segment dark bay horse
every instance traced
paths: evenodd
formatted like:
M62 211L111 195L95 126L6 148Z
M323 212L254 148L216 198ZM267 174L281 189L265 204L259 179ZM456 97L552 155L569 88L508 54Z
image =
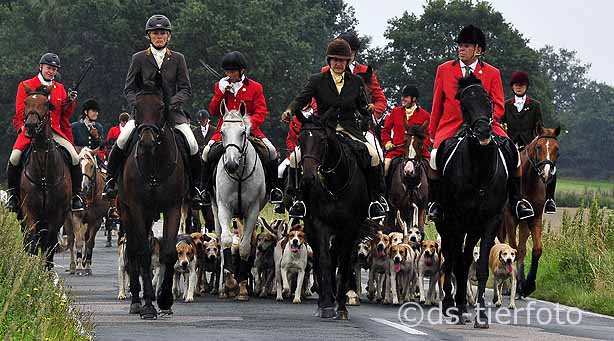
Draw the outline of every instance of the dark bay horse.
M161 241L160 260L163 279L161 288L157 295L157 303L163 313L169 313L173 303L172 284L174 271L173 267L177 257L175 245L181 216L181 207L187 197L189 177L186 172L186 164L176 141L172 126L168 124L164 117L165 108L159 86L149 86L136 97L135 119L137 127L134 146L129 149L124 168L120 175L118 200L120 204L121 221L127 238L127 252L129 261L130 287L132 298L130 313L140 313L142 319L157 319L157 312L152 303L155 297L152 285L151 258L151 251L148 238L152 234L151 225L161 211L164 216L163 236ZM141 307L139 276L143 283L143 297L145 304Z
M326 124L324 114L321 121L315 118L306 119L300 113L296 117L302 122L302 126L298 141L303 156L300 162L303 172L300 188L307 207L307 215L304 220L304 229L308 241L314 252L314 268L319 289L318 316L324 318L335 317L335 298L337 306L336 317L345 320L349 317L346 305L347 292L350 287L356 255L355 250L359 241L373 231L366 220L369 201L365 176L359 167L356 156L345 143L341 143L334 130ZM337 285L335 278L337 273L341 279Z
M499 240L505 240L506 234L509 246L518 250L519 295L526 297L532 293L536 287L535 281L537 273L539 260L542 253L542 218L546 193L546 185L553 180L554 170L559 154L559 143L557 138L560 133L560 126L555 129L540 127L536 133L537 137L521 151L520 155L522 174L522 187L526 198L534 208L535 214L532 218L519 222L515 216L511 214L509 206L506 208L504 226L499 236ZM531 263L529 272L525 280L524 260L527 253L527 241L530 234L533 242ZM516 243L516 225L519 229L519 239Z
M480 257L477 269L479 307L484 308L484 293L489 272L488 266L489 252L494 243L495 234L503 219L503 210L507 202L507 183L508 171L499 144L510 143L508 139L493 136L492 129L493 107L489 96L483 88L480 80L471 75L459 79L457 97L460 102L465 127L460 137L456 137L445 140L439 147L437 155L437 165L441 178L441 202L443 210L443 219L436 226L442 240L441 248L445 260L443 266L445 274L443 308L445 312L454 314L459 324L467 322L463 316L466 311L466 296L468 271L470 266L474 247L480 239ZM488 320L483 309L476 317L474 326L478 328L488 328ZM456 279L456 294L452 299L452 271Z
M406 223L402 226L409 227L418 227L420 231L424 231L424 226L428 201L428 185L426 169L426 165L422 156L423 143L426 136L426 128L429 121L425 121L422 125L408 125L405 121L405 138L403 148L403 154L399 159L395 167L390 168L391 176L388 199L392 209L388 213L388 220L387 225L392 227L399 211L401 219ZM406 235L407 231L402 231Z
M24 109L26 136L31 137L31 154L21 162L25 162L20 182L20 210L18 217L22 222L22 229L26 237L24 241L27 249L33 254L38 253L39 246L46 259L46 267L50 270L53 266L53 261L59 229L63 225L66 216L70 209L70 200L72 195L70 169L61 147L54 142L50 114L53 109L49 99L51 91L49 87L42 86L35 90L30 89L24 85L27 96L24 103Z

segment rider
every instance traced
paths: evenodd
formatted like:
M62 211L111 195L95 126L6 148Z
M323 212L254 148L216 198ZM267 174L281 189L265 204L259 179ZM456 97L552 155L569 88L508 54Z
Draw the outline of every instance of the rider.
M369 206L368 215L369 219L381 219L385 217L385 208L386 202L382 195L384 190L382 173L382 169L377 151L365 138L356 124L355 112L359 111L362 116L371 116L367 108L368 104L364 92L364 82L362 78L351 73L348 66L352 57L350 46L344 39L334 39L327 47L327 61L330 66L329 70L311 76L308 83L293 101L282 115L282 121L289 123L293 113L304 108L314 98L320 113L325 113L331 109L335 110L337 119L329 121L338 132L342 132L354 140L365 143L371 157L371 167L365 171L371 202ZM304 218L306 214L306 208L303 201L297 199L289 210L289 216L297 218ZM291 153L291 168L296 168L300 159L300 152Z
M90 98L85 101L83 108L80 120L71 124L72 132L75 146L80 147L87 147L93 150L103 146L103 126L97 120L99 113L99 103L94 99ZM100 160L104 160L104 151L99 148L99 156Z
M430 118L430 113L422 108L418 106L416 102L419 96L419 91L415 85L407 85L402 89L401 106L395 107L387 117L381 134L382 143L385 147L386 153L384 161L384 174L386 177L393 159L398 156L403 155L403 149L405 134L405 122L408 125L421 125ZM431 143L427 133L423 143L422 155L427 161L430 157L429 147Z
M376 75L371 66L359 63L356 60L356 56L361 48L361 43L356 33L351 31L340 33L337 38L345 40L350 45L351 51L351 59L348 65L349 68L353 74L367 76L362 78L364 79L370 95L370 102L367 109L373 116L376 121L380 119L387 107L387 99L379 83ZM330 69L329 65L322 67L322 72L326 72Z
M162 90L167 120L184 136L189 147L190 160L189 165L192 182L191 196L193 205L198 206L202 204L200 185L201 162L198 153L198 146L189 124L189 120L181 107L189 100L192 91L187 67L184 55L176 51L171 51L167 46L171 38L171 23L166 16L157 14L150 17L146 23L145 30L150 42L150 47L133 55L126 79L124 92L129 105L134 107L136 103L136 96L147 81L155 82L156 76L161 76L162 82ZM124 149L135 127L135 122L132 118L125 126L112 149L109 155L108 166L108 179L105 185L103 196L112 198L117 194L116 178L124 158Z
M528 96L527 92L529 85L529 77L527 73L523 71L517 71L512 74L510 85L515 96L505 101L505 113L501 119L501 123L503 124L509 136L518 147L520 151L526 146L537 136L537 132L543 124L543 122L540 102ZM546 199L544 210L546 214L552 214L556 212L556 205L554 201L554 195L556 183L556 176L553 171L552 181L547 184L546 189Z
M106 138L105 147L105 153L107 159L111 148L115 143L126 124L130 120L130 116L127 112L123 112L118 116L119 124L110 128Z
M507 136L498 122L504 113L504 96L501 78L499 70L479 59L486 49L486 41L484 33L477 27L469 25L461 30L456 40L460 58L441 64L438 68L435 80L433 103L429 125L429 134L434 141L430 164L432 169L429 189L433 191L432 196L433 201L429 204L429 217L434 221L441 220L442 212L439 202L439 176L437 172L436 159L437 147L446 139L455 136L463 124L463 119L459 101L456 98L458 78L468 76L472 73L477 78L481 80L484 90L490 95L494 108L494 114L492 126L494 133L500 136ZM528 201L522 199L520 180L520 163L518 163L516 171L508 180L509 201L513 211L519 219L526 219L534 215L533 209Z
M10 211L17 212L19 208L19 187L22 170L21 159L22 154L30 144L31 139L26 137L24 109L24 102L27 96L24 86L34 90L44 85L51 87L50 101L54 108L50 112L51 124L53 131L53 140L69 152L71 159L72 200L71 205L72 211L81 211L85 209L85 203L79 194L81 189L82 175L78 155L72 142L73 138L69 120L76 104L77 92L69 89L68 94L62 84L53 79L61 66L59 56L53 53L44 53L39 62L39 72L37 76L21 82L18 87L15 106L16 112L13 121L13 125L17 131L18 136L11 153L7 167L7 177L9 197L7 207Z
M214 116L220 116L216 130L202 153L202 157L205 162L205 183L208 183L215 166L223 153L221 130L223 119L221 109L221 103L223 99L228 110L238 110L241 102L245 102L247 114L250 118L251 124L250 139L260 140L267 148L256 148L265 170L267 181L271 186L270 201L276 205L283 200L283 194L279 188L276 175L278 166L276 149L260 129L260 125L264 122L268 113L262 85L244 74L247 67L247 62L243 54L237 51L233 51L226 54L222 59L222 66L226 76L214 84L214 95L210 104L210 113ZM205 195L206 199L210 201L209 197Z

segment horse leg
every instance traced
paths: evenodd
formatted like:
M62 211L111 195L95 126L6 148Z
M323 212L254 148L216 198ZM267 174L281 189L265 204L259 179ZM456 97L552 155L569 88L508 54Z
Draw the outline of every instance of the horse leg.
M231 251L233 235L230 230L231 222L231 217L227 209L223 208L216 208L217 212L216 217L216 231L220 231L217 233L220 237L221 251L220 281L219 292L219 298L226 298L227 294L225 290L227 279L230 280L233 275L234 271L232 260L232 253Z
M441 250L444 260L442 266L442 271L444 275L444 280L443 287L444 293L442 301L442 309L444 314L448 315L448 309L454 307L454 299L452 295L452 282L451 280L453 267L455 263L455 259L452 255L454 252L454 248L458 247L456 240L457 238L443 231L440 232L442 245L441 246ZM423 278L420 274L419 280L421 303L424 299Z
M536 287L535 283L539 262L542 252L542 234L541 217L536 217L531 223L531 229L530 227L532 241L533 241L532 255L530 268L523 289L523 295L526 297L535 291Z
M469 269L473 261L473 250L479 239L479 236L472 234L468 234L465 240L465 246L461 258L463 263L462 272L462 278L458 277L460 274L455 274L457 278L456 293L455 300L456 298L456 305L459 310L459 323L471 322L469 320L464 318L464 313L467 313L467 294L470 284L468 280L468 275ZM459 285L461 280L464 285ZM473 301L473 293L471 298Z
M319 244L319 266L321 281L319 284L319 294L321 295L320 304L320 318L331 318L335 316L335 312L333 300L333 282L331 269L332 265L330 247L330 237L328 231L328 226L320 222L315 221L314 225L318 225L321 229L317 237L317 241Z
M489 258L490 250L494 244L494 240L498 224L501 223L500 219L496 219L484 225L484 231L480 243L480 256L477 265L476 273L478 281L478 286L477 305L476 309L477 313L475 318L474 327L484 329L489 328L489 324L488 317L485 311L485 304L484 295L489 274Z
M258 205L254 205L249 208L244 221L244 229L240 244L239 253L240 257L239 264L238 278L239 284L239 294L236 299L240 301L245 301L249 300L249 295L247 286L248 284L248 275L252 267L250 260L250 258L252 251L252 238L258 218L259 209Z
M75 274L76 269L75 254L75 249L74 251L75 243L75 237L72 220L73 213L69 212L65 220L64 224L64 228L67 234L67 246L70 252L70 257L71 259L68 271L71 274Z
M95 238L100 227L102 223L102 217L97 219L91 219L88 225L88 238L85 245L85 275L92 275L91 264L92 264L93 250L95 246Z
M158 293L157 303L159 308L163 311L170 312L173 304L173 296L172 289L174 270L174 265L177 259L176 244L177 237L181 215L181 206L180 205L168 209L164 212L163 233L160 249L160 256L161 272L163 264L164 273L162 272L163 279L161 287ZM151 285L151 280L149 282Z
M337 311L336 318L339 320L349 320L349 313L346 306L347 298L347 291L349 287L353 272L353 265L355 262L354 242L350 240L339 240L336 250L338 251L338 257L342 260L339 264L340 281L337 294ZM299 281L301 277L299 273Z
M524 289L526 284L525 275L525 268L524 263L527 252L527 246L526 246L530 233L529 229L526 222L519 223L519 238L517 252L518 250L518 258L517 262L518 266L518 290L521 298L526 296L524 293Z

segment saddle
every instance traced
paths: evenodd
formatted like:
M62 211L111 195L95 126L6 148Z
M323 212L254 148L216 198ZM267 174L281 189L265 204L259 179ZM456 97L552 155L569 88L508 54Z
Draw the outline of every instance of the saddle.
M53 141L55 148L59 150L65 162L69 167L72 166L72 159L69 152L58 143L55 141ZM20 166L23 167L27 164L27 161L31 155L33 148L31 144L26 147L26 148L23 153L20 162Z
M344 146L352 152L356 158L357 163L359 168L364 170L369 168L371 164L371 156L368 151L367 147L361 142L355 140L342 133L337 132L336 135L338 141Z

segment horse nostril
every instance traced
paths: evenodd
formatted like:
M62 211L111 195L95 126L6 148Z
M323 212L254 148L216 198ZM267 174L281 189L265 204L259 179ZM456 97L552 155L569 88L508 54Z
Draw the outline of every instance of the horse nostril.
M238 163L234 161L231 160L226 163L226 165L227 169L231 172L232 172L236 171L238 167Z

